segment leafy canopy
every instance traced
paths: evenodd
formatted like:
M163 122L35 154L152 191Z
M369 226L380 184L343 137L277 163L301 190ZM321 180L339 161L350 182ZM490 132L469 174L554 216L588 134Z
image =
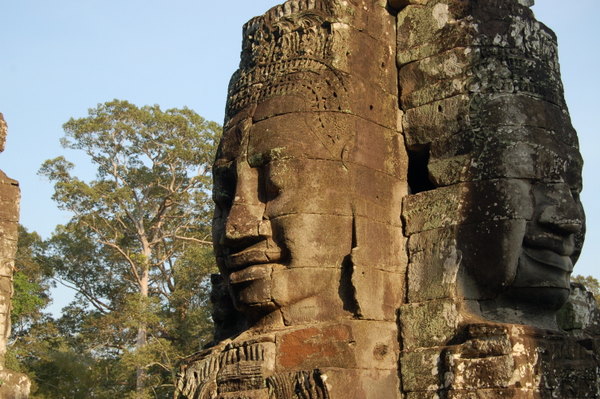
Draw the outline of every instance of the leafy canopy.
M207 340L211 329L207 288L208 275L215 270L210 241L210 224L212 216L211 185L211 168L221 127L186 108L162 111L158 105L138 107L126 101L114 100L90 109L87 117L69 120L64 126L66 134L62 141L63 147L84 152L96 168L95 180L87 181L72 175L75 165L62 156L46 161L38 172L54 182L54 199L60 208L73 214L65 226L58 226L48 243L47 260L59 280L77 291L76 301L65 310L58 326L70 335L69 348L99 362L116 362L119 366L120 386L137 387L132 395L140 398L159 391L168 396L175 364L181 356L191 353Z

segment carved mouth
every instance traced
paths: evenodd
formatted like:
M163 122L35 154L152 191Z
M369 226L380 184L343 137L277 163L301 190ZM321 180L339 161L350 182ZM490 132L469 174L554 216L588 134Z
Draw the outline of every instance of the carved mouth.
M564 236L557 235L546 231L537 231L535 232L529 232L524 239L524 248L527 248L533 251L544 250L551 251L560 256L570 256L575 252L574 235Z
M234 284L238 284L254 280L262 279L270 277L273 267L269 264L259 264L257 265L249 266L241 270L231 273L229 277L230 283Z
M523 253L529 258L538 263L556 268L569 273L573 270L573 264L569 256L561 255L553 250L544 248L535 248L524 246L523 249Z
M257 265L264 265L279 262L282 257L282 251L278 248L267 248L265 242L261 242L241 251L230 254L225 257L225 261L227 268L233 272L238 271Z

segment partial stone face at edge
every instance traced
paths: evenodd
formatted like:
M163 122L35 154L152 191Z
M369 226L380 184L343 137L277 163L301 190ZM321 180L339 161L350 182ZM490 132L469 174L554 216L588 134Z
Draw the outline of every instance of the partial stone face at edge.
M402 123L409 155L409 184L414 192L403 199L404 232L408 235L408 302L400 308L399 323L403 350L401 356L403 390L410 399L435 397L456 398L600 398L600 359L597 310L593 301L582 301L576 291L569 299L569 277L583 244L584 215L579 198L582 162L575 133L569 118L560 78L555 34L535 19L528 2L512 0L434 0L407 4L398 13L398 69L401 92Z
M0 398L24 399L28 397L31 383L25 375L4 369L4 358L11 327L10 322L11 300L13 292L12 281L18 234L20 193L18 182L8 177L0 170L0 382ZM8 126L0 112L0 150L3 150Z
M7 133L7 125L5 121L2 113L0 113L0 153L4 151Z

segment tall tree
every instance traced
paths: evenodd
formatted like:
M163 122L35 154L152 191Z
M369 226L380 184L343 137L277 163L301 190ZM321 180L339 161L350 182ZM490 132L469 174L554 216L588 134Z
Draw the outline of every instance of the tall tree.
M39 172L55 183L53 198L61 208L72 213L70 223L58 227L51 241L51 248L54 253L54 267L58 275L92 306L94 315L83 328L96 328L100 325L107 326L107 318L114 324L109 341L120 351L128 353L136 369L136 386L139 396L151 384L147 371L161 361L149 361L149 352L177 340L166 319L159 316L167 313L180 320L186 319L194 302L194 294L183 295L181 286L199 291L210 268L209 229L212 203L209 199L211 166L217 141L222 129L217 123L207 121L188 108L162 111L158 105L138 107L126 101L114 100L90 109L88 117L70 120L63 126L66 134L62 141L63 147L84 151L97 168L96 179L88 182L71 175L74 165L62 157L46 161ZM181 271L198 269L190 283L188 274ZM205 255L190 260L190 253Z

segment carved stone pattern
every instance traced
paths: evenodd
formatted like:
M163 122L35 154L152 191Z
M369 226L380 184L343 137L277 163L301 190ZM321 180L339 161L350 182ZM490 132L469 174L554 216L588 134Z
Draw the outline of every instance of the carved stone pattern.
M311 372L279 373L267 378L266 384L269 390L269 399L329 399L328 391L324 383L318 370L315 370Z
M182 397L212 398L217 393L238 392L266 388L262 370L265 354L263 345L259 343L245 345L225 346L220 353L210 350L199 355L199 359L192 363L183 372L178 379L178 389Z
M327 63L333 56L331 25L327 14L323 13L323 2L312 3L313 9L306 8L301 13L270 23L268 18L262 19L263 25L252 21L245 27L245 35L247 39L243 50L240 70L233 76L229 89L227 109L227 117L231 117L247 106L258 103L275 96L297 93L300 98L313 98L308 110L342 110L342 104L329 104L331 97L341 96L344 86L342 74ZM302 4L291 9L302 9ZM314 8L318 3L321 8ZM315 82L315 75L320 78Z

